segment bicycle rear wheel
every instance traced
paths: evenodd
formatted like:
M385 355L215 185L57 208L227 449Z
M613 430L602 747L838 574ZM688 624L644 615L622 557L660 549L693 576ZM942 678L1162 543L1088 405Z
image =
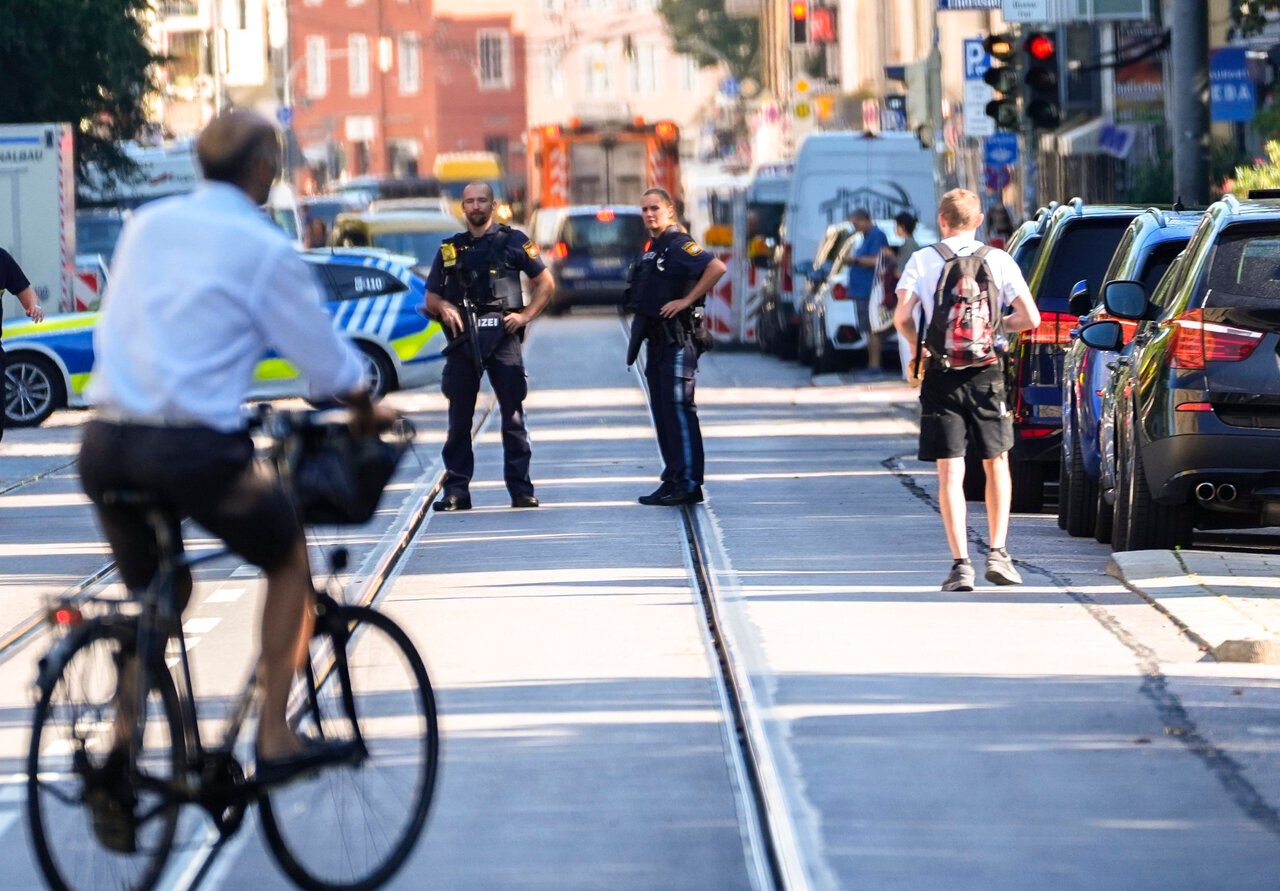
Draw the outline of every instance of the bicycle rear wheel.
M184 740L176 691L167 672L150 679L142 746L131 768L119 759L119 770L104 770L115 737L116 695L122 661L134 655L134 628L116 623L95 622L82 626L51 650L42 673L28 756L27 813L32 841L43 874L54 889L149 889L155 885L170 853L179 817L179 802L165 791L183 771ZM113 819L103 819L105 809Z
M264 833L271 851L289 878L307 889L371 889L390 879L408 857L426 820L435 782L439 743L434 700L424 664L407 636L391 619L367 607L342 606L318 620L308 671L295 687L291 716L299 733L327 739L353 739L355 730L343 703L349 692L367 755L360 763L333 766L307 778L270 790L260 802ZM334 657L336 648L345 649L347 672Z

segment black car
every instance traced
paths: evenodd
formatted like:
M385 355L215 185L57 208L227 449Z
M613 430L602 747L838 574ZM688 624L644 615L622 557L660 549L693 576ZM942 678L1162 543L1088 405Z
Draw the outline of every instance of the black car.
M1190 545L1194 529L1235 528L1280 524L1280 201L1239 201L1230 195L1208 209L1179 263L1161 308L1150 300L1141 281L1108 282L1103 294L1106 310L1117 318L1143 321L1133 339L1131 362L1117 375L1114 387L1117 489L1113 543L1117 549L1167 548ZM1114 349L1122 344L1121 323L1111 320L1088 325L1080 335L1094 349Z
M545 258L557 285L551 308L552 312L562 312L571 306L588 305L622 305L629 266L642 251L649 236L637 206L574 206L565 209L558 222L550 256Z
M1008 387L1013 415L1014 443L1010 456L1013 512L1039 512L1043 507L1046 483L1057 474L1061 445L1063 396L1062 387L1064 358L1079 317L1069 311L1070 296L1080 281L1093 294L1100 289L1105 271L1125 231L1142 208L1108 205L1086 206L1079 197L1049 212L1028 284L1042 317L1038 328L1016 335L1009 340Z
M1062 457L1059 473L1058 525L1074 536L1096 535L1100 541L1111 541L1111 505L1110 481L1101 475L1101 417L1102 397L1111 384L1112 370L1117 366L1118 354L1092 350L1077 338L1067 352L1064 365ZM1198 211L1172 211L1150 208L1137 216L1126 231L1104 275L1104 281L1121 279L1141 281L1149 294L1154 292L1158 283L1187 244L1203 213ZM1100 292L1083 291L1072 296L1071 313L1082 316L1081 324L1107 318ZM1131 336L1137 324L1131 320L1121 324Z

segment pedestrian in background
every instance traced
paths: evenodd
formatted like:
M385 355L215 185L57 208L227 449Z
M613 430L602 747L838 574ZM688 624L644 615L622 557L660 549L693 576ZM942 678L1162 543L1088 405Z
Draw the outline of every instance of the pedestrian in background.
M671 506L703 502L704 453L695 400L696 373L699 355L709 347L710 338L701 315L702 302L727 269L722 261L711 257L678 223L675 205L667 191L654 187L643 194L641 202L642 222L651 234L632 272L628 305L636 311L626 364L633 364L641 345L647 341L646 372L651 408L664 465L658 489L638 499L641 504Z
M850 257L847 287L850 297L858 303L858 313L868 345L868 362L862 376L873 378L883 376L881 348L883 333L876 331L871 319L870 302L878 262L882 252L888 247L888 238L875 224L866 208L858 208L851 213L850 220L856 232L862 236L861 241Z
M34 289L14 258L5 249L0 249L0 295L7 291L15 296L23 306L26 315L33 323L40 323L44 318L44 313ZM5 364L3 348L0 344L0 397L6 396L3 386L5 379ZM0 439L3 435L5 418L4 399L0 399Z
M956 188L943 195L937 220L943 239L938 245L915 252L899 279L895 324L900 336L910 344L909 362L915 369L922 365L919 459L937 463L940 510L954 565L941 587L945 591L972 591L976 577L969 558L966 530L966 502L963 489L966 453L970 446L982 457L986 474L986 500L990 549L984 577L999 586L1022 583L1006 547L1011 491L1008 452L1013 443L1012 418L1006 401L1002 357L1004 335L1036 328L1041 318L1017 263L1004 251L984 246L975 236L984 219L977 194ZM923 310L923 328L918 330L914 311L918 304Z
M896 279L900 277L908 261L920 248L914 237L917 221L916 217L908 211L901 211L895 218L896 233L903 241L899 247L885 249L893 255L896 269L893 289L896 293ZM903 379L910 379L909 361L910 355L910 346L904 338L898 337L898 347Z

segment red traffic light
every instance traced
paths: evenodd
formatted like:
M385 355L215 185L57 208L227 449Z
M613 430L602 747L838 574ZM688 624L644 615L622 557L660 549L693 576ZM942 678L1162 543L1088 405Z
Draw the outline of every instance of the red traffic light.
M803 21L807 18L808 10L808 4L807 0L797 0L791 4L791 18L795 21Z
M1024 43L1024 49L1033 60L1043 62L1053 57L1055 53L1055 41L1050 35L1043 33L1036 33L1029 36Z

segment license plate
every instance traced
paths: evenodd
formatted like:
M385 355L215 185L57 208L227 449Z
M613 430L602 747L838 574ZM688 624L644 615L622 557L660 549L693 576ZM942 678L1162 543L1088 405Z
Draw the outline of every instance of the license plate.
M591 261L593 266L598 269L622 269L623 263L620 258L602 258Z

